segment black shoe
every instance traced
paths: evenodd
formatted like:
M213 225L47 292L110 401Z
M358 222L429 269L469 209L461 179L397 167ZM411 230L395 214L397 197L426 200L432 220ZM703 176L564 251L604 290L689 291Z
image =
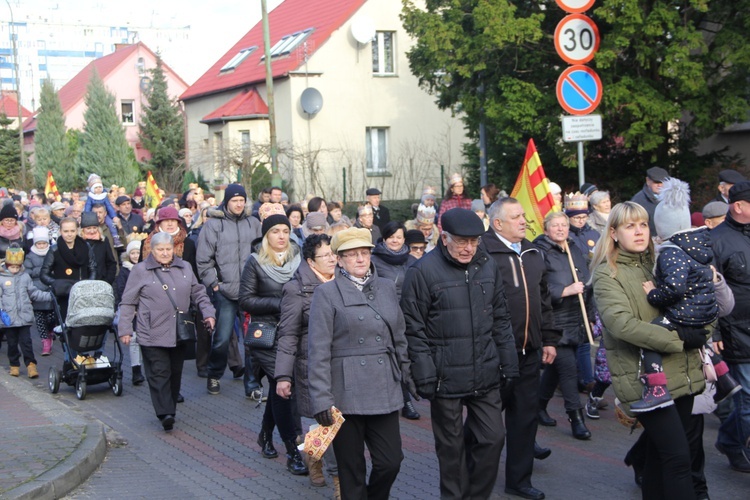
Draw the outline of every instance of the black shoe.
M212 395L216 395L220 394L221 390L220 382L219 379L211 378L209 377L207 380L207 387L208 393Z
M541 491L531 486L526 487L514 488L505 487L505 493L512 495L534 500L541 500L545 498L545 494Z
M548 413L546 409L540 409L538 413L538 418L539 424L543 426L552 427L557 425L557 421L551 417Z
M137 365L132 367L132 384L135 386L139 386L146 380L142 373L141 366Z
M233 375L233 378L236 379L242 378L245 372L245 367L243 366L239 366L231 368L230 369Z
M644 467L644 463L639 461L634 460L631 454L632 448L626 455L624 459L624 463L628 466L632 466L634 474L634 481L638 487L642 487L643 479Z
M173 415L167 415L165 416L159 418L159 419L161 423L164 430L166 431L170 431L172 430L174 425L175 419Z
M567 412L571 426L572 433L574 438L581 440L587 440L591 438L591 432L587 428L583 416L583 410L579 410L569 411Z
M539 445L535 441L534 446L534 458L538 460L543 460L547 458L551 455L551 448L544 448Z
M718 377L716 383L715 382L716 391L713 397L714 403L717 405L735 394L743 388L728 372L723 375Z
M414 406L412 401L409 401L404 404L402 411L402 416L407 419L416 420L420 419L420 414L416 410Z
M208 373L207 369L199 369L197 372L197 376L201 378L208 378Z
M717 442L715 446L717 450L728 458L730 466L733 470L746 473L750 473L750 461L748 460L740 449L729 449Z
M292 475L307 475L309 471L300 454L295 441L285 441L284 443L286 448L287 468Z
M178 395L176 399L176 403L184 403L185 400L182 394L180 393L178 393Z
M270 431L262 430L258 436L257 443L261 448L261 452L264 458L272 459L278 457L278 452L274 447L272 441L272 432Z

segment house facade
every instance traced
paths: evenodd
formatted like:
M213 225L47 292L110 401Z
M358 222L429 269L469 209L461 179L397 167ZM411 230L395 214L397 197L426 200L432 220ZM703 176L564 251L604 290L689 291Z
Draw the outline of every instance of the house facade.
M65 119L66 128L83 130L85 123L84 115L86 110L85 98L92 73L96 71L106 87L115 97L116 110L125 131L127 142L134 149L136 158L140 162L150 159L150 153L139 143L140 117L147 103L147 92L150 87L151 81L149 70L156 67L157 55L143 43L117 45L114 53L94 60L57 91ZM189 87L173 70L163 63L163 68L167 82L169 97L176 98ZM36 128L36 114L24 123L24 130L27 151L33 153L33 135Z
M437 108L435 98L419 87L417 78L410 73L406 54L413 42L400 25L401 0L286 0L269 14L273 91L280 174L298 200L311 192L329 199L362 200L367 187L379 187L386 199L419 197L425 184L440 185L441 164L446 174L460 169L462 144L466 139L460 118ZM262 25L258 23L182 95L186 115L188 162L190 168L217 184L236 180L240 166L252 168L268 163L269 123Z

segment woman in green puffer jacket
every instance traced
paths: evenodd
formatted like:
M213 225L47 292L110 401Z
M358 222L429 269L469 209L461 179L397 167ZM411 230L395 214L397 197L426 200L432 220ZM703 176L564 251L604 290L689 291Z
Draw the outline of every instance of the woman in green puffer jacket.
M675 401L673 405L636 415L647 434L647 454L642 484L644 498L672 498L691 499L695 497L690 471L691 460L688 435L685 430L690 418L694 395L702 392L705 387L698 349L686 349L677 333L650 322L661 313L648 303L642 283L653 280L654 253L649 231L647 211L634 202L625 202L613 207L603 235L596 248L592 264L592 279L595 299L605 328L604 337L614 390L625 411L629 412L630 405L640 400L643 394L640 348L650 349L661 353L669 391Z

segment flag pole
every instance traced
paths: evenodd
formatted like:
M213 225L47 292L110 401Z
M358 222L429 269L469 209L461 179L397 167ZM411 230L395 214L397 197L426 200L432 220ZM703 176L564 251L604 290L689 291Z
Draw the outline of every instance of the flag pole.
M593 338L583 297L582 293L577 294L583 317L585 327L588 338L590 344L594 344ZM573 262L568 243L566 240L564 243L564 249L567 255L570 267L574 278L574 283L579 281L575 267Z

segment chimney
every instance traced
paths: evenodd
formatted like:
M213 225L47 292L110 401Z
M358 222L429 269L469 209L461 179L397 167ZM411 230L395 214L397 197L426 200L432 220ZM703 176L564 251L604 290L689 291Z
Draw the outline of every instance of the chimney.
M126 43L116 43L115 46L115 52L128 47L132 44Z

